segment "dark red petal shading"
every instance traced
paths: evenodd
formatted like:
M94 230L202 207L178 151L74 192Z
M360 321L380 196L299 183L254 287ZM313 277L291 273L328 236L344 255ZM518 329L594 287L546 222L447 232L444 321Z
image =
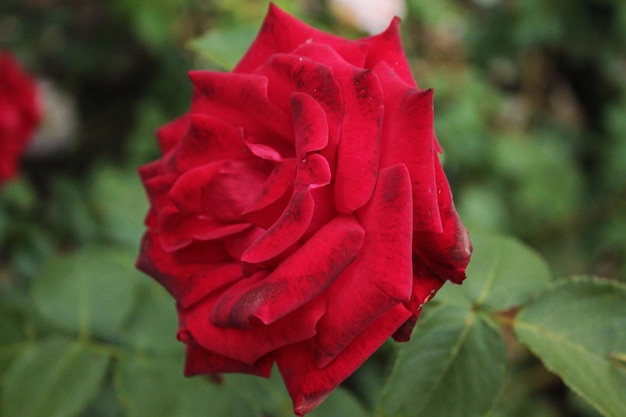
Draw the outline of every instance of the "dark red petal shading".
M296 174L296 170L297 164L294 158L283 159L280 163L275 164L271 173L267 178L262 188L242 213L242 217L249 221L254 223L263 228L268 228L277 221L281 214L285 209L293 191L293 185Z
M271 56L276 53L290 53L300 45L307 42L317 42L331 45L345 60L356 66L362 67L365 60L367 45L358 41L349 40L323 32L305 24L286 13L271 3L268 12L256 38L244 56L232 72L252 73Z
M455 210L449 185L436 154L434 160L436 176L438 202L443 224L443 233L415 232L413 249L415 253L414 263L422 263L424 269L433 276L443 280L449 280L459 285L465 278L465 271L470 258L472 248L468 233Z
M303 93L293 93L291 97L291 108L293 119L295 135L296 153L296 158L300 160L304 159L310 152L319 151L328 145L329 128L325 112L321 105L310 95Z
M376 67L374 71L378 76L385 93L385 118L383 126L383 140L381 144L381 167L402 163L406 164L412 179L412 183L414 207L414 230L439 233L443 230L438 206L436 176L433 160L437 158L435 147L433 101L433 90L421 90L412 87L403 82L391 69L387 64L383 63Z
M294 139L289 116L270 102L267 95L267 78L260 75L225 73L198 70L188 72L194 87L191 110L192 114L204 114L219 118L235 126L240 126L260 140L264 138L271 138L272 143ZM254 111L242 111L241 109L254 109Z
M414 87L416 86L410 67L403 49L400 33L400 19L396 16L391 22L388 28L380 34L360 39L360 41L369 45L368 51L365 63L364 68L374 69L380 62L384 62L389 65L394 72L405 82Z
M276 353L276 361L294 405L295 415L302 416L309 412L321 403L330 393L334 389L351 374L389 338L389 337L411 314L400 304L378 318L360 333L343 351L336 359L327 366L320 369L315 363L316 352L314 340L309 340L280 349Z
M194 343L187 344L184 371L184 375L188 377L201 374L236 373L245 373L259 376L269 378L274 361L271 356L264 357L252 364L248 364L208 351L197 345Z
M137 263L138 269L155 278L178 302L181 306L187 308L219 288L226 285L230 285L242 279L241 268L240 264L236 262L230 262L214 264L200 263L187 264L181 263L170 253L163 250L158 243L158 237L151 233L146 233L143 238Z
M414 327L425 303L429 301L443 285L445 282L438 278L431 275L429 271L425 270L422 264L414 264L413 283L414 281L411 298L405 305L408 310L412 312L412 315L393 335L394 340L398 342L407 342L410 338Z
M189 336L205 349L223 356L251 365L267 354L281 347L311 338L316 334L315 324L324 313L325 306L322 300L314 300L286 317L282 320L266 325L259 322L249 323L248 328L226 327L217 326L209 319L216 304L217 294L199 302L188 309L179 308L180 326L178 336L180 340L189 340ZM252 285L260 279L254 276L238 282L250 281Z
M412 268L412 207L411 184L408 171L403 164L381 170L375 191L369 203L358 211L358 217L365 231L365 239L359 255L355 261L333 284L327 291L327 311L318 324L318 334L316 338L315 360L318 367L324 367L329 363L367 326L379 316L397 305L409 300L413 283Z
M287 207L280 217L261 237L251 244L249 248L242 254L241 261L248 264L255 264L264 262L276 257L286 250L300 239L309 226L314 210L314 201L308 189L294 193Z
M268 79L267 95L272 103L284 111L289 111L292 93L302 92L308 94L322 102L337 100L342 95L338 84L334 77L332 68L322 63L298 54L273 54L254 74L261 75Z
M247 326L251 317L256 317L266 324L272 323L287 315L325 291L356 257L363 244L364 230L353 217L340 216L327 223L300 248L277 266L275 270L264 279L252 285L245 281L238 283L227 289L217 302L211 314L211 321L224 326Z

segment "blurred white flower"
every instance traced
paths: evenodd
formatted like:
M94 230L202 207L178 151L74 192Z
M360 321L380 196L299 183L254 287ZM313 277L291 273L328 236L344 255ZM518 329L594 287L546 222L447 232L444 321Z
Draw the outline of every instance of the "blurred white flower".
M376 34L385 30L394 16L403 17L406 15L406 5L404 0L330 0L331 11L336 16L343 21L371 34Z
M29 155L48 155L65 150L75 140L78 129L78 114L77 105L74 98L50 80L38 79L38 86L41 94L42 108L42 121L29 146L28 151Z

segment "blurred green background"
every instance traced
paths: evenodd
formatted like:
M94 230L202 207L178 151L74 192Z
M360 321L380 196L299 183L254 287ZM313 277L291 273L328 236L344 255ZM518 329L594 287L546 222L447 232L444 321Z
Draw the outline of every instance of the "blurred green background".
M132 269L147 206L135 168L159 156L153 130L188 109L192 89L185 73L194 68L228 69L252 39L267 8L266 0L3 0L0 6L0 49L13 51L28 70L41 80L46 100L45 120L22 164L22 176L0 190L0 372L13 383L21 376L14 368L9 378L6 371L27 346L34 362L46 363L46 355L73 353L68 361L86 359L55 336L77 335L120 357L115 379L104 364L98 378L84 396L84 404L64 416L158 415L127 399L140 395L118 375L147 374L137 369L145 352L181 357L181 349L174 337L176 324L172 301L147 278ZM592 275L626 282L626 3L619 0L409 0L402 28L406 51L419 87L434 87L436 129L458 210L470 231L489 231L515 236L543 254L555 276ZM597 415L534 361L522 355L514 368L521 376L507 404L506 416L593 416ZM326 1L284 0L276 4L318 28L351 38L367 35L348 23L350 16L334 14ZM386 370L369 365L351 386L356 393ZM180 359L173 359L171 368L153 370L156 379L177 373ZM124 348L130 343L137 360L124 359ZM67 297L71 292L88 306L78 307ZM35 408L22 416L48 417Z

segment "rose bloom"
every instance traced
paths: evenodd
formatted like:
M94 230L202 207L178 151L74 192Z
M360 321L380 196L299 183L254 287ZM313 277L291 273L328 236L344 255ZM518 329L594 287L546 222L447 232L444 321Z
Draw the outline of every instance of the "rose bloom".
M37 88L34 82L21 68L13 56L0 50L0 184L8 180L17 173L19 157L26 147L39 121L40 113Z
M432 90L417 89L402 49L397 18L384 33L352 42L311 28L272 5L255 41L232 72L193 71L189 74L194 88L190 111L157 131L163 158L139 168L151 205L137 266L162 284L175 297L180 323L178 337L186 346L185 375L242 372L268 377L275 362L293 399L295 414L302 416L317 406L332 390L360 366L390 335L397 341L407 341L423 305L448 280L461 284L472 248L454 207L449 186L438 158L439 146L434 135Z

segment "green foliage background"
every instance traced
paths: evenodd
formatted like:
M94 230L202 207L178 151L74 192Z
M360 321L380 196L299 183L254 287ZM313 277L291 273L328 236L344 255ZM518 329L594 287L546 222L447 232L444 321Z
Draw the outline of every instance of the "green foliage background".
M589 417L626 415L626 77L626 4L618 0L440 0L410 0L402 28L406 48L418 85L435 88L436 128L458 208L473 237L476 251L463 287L446 287L424 311L411 343L385 345L311 416ZM183 347L175 339L176 319L172 300L162 289L133 268L147 203L134 168L158 156L153 130L188 109L191 90L185 71L195 68L228 69L236 62L254 36L268 5L264 0L4 0L0 6L0 48L13 51L31 72L53 84L57 93L50 108L67 110L56 118L46 118L36 146L23 160L23 176L0 189L0 417L111 417L290 416L292 408L276 371L270 381L238 375L215 378L182 378ZM321 29L354 39L364 34L336 18L323 0L282 0L276 4Z

